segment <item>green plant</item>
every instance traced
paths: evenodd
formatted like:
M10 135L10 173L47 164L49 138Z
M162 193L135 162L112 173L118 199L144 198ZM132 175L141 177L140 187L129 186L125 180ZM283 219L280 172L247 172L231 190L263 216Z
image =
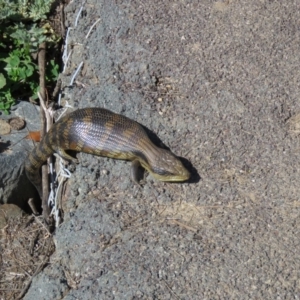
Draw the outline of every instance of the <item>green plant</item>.
M35 58L38 50L38 46L46 40L50 46L57 42L57 38L47 23L42 27L39 27L37 23L28 22L28 20L34 21L46 18L46 13L49 12L53 0L0 0L0 22L2 23L0 27L0 110L7 114L10 108L15 102L15 98L27 98L36 99L37 95L39 78L37 62ZM56 80L58 76L59 67L52 59L46 66L46 82L52 82ZM19 21L26 20L26 25Z
M9 89L7 89L3 91L0 91L0 110L4 111L4 113L8 114L10 107L15 103L13 99ZM0 89L2 89L6 84L6 79L3 74L0 73Z
M51 82L53 81L57 81L59 74L59 65L55 63L55 61L54 60L50 60L49 64L47 64L46 71L46 81Z
M26 20L37 21L42 19L46 19L46 15L50 12L51 6L54 2L54 0L0 0L0 20L5 20L22 21Z
M8 32L10 33L10 36L13 40L14 44L16 48L23 47L23 46L29 49L28 50L28 51L33 52L37 52L38 48L38 45L47 40L47 36L45 34L45 30L46 29L37 27L37 24L33 24L26 27L23 23L19 23L13 27L9 28Z
M7 63L4 69L5 69L10 80L17 83L26 81L26 78L28 78L32 76L36 67L32 62L30 57L27 52L25 48L18 48L9 53L9 57L2 60Z

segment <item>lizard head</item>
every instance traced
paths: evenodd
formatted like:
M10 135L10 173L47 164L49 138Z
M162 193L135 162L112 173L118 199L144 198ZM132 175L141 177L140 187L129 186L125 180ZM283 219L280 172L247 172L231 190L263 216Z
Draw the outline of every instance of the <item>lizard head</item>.
M188 170L184 167L181 161L171 152L165 149L157 148L147 154L147 162L141 162L142 166L156 179L160 181L179 182L188 180L190 178L190 174Z

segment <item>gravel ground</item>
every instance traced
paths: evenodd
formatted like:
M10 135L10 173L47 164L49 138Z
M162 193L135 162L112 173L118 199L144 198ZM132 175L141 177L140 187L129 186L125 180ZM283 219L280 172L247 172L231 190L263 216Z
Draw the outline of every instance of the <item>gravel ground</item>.
M64 98L76 107L101 106L123 114L143 124L177 155L184 158L184 162L193 175L190 182L180 184L160 183L147 176L145 185L139 188L129 180L129 163L79 153L80 164L72 167L73 176L68 182L64 205L64 222L55 232L56 251L51 260L51 264L35 277L25 299L267 299L300 299L299 243L300 237L299 133L300 45L300 18L299 1L236 0L220 2L210 1L139 1L133 0L111 1L87 0L76 28L74 24L82 2L75 0L66 8L66 23L71 28L69 42L73 51L63 78ZM83 65L75 86L68 87L72 74L82 60ZM92 24L100 19L87 39L85 38Z

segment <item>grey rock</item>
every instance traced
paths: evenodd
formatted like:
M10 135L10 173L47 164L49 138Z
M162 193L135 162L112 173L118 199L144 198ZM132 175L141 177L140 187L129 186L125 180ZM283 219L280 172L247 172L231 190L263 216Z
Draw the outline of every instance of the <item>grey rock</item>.
M24 162L28 154L34 148L34 142L25 138L29 131L36 131L40 129L39 108L28 102L19 102L12 110L9 116L2 114L0 118L7 120L15 116L25 119L26 123L26 127L19 131L13 131L7 135L1 136L1 140L6 146L0 154L0 203L10 203L15 204L23 208L27 206L28 198L36 195L34 188L27 178L24 172Z
M68 185L64 223L55 231L56 252L49 266L37 278L60 277L53 281L34 280L26 299L40 289L48 292L48 299L78 299L300 299L299 269L300 237L300 166L299 135L290 131L286 120L299 113L300 71L299 1L182 1L160 0L144 1L128 0L116 1L92 0L86 3L76 29L73 24L83 1L73 0L66 9L67 26L75 28L70 32L73 50L65 75L64 87L68 85L76 66L83 60L84 67L76 79L82 83L64 89L65 97L74 107L101 106L123 114L138 121L154 132L176 154L187 158L191 163L186 162L193 175L191 182L180 184L170 184L153 181L149 175L143 187L134 186L129 179L129 163L81 154ZM100 18L88 39L84 39L92 24ZM70 276L67 289L64 281L68 272ZM52 271L58 268L64 271L58 274Z
M39 299L43 300L56 299L62 299L69 290L69 286L68 285L65 271L57 265L50 266L44 270L46 271L39 273L34 279L33 277L32 287L24 297L23 299L26 300Z

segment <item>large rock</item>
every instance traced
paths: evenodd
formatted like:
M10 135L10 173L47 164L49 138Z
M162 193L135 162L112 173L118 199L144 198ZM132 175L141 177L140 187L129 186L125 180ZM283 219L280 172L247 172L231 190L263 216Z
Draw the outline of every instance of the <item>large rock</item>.
M6 120L16 116L26 120L26 126L21 130L12 130L9 134L1 136L1 142L2 144L0 156L0 203L12 203L26 209L28 198L37 195L34 188L27 178L24 171L24 162L28 154L34 147L34 142L25 138L29 131L35 131L40 129L39 108L27 102L20 102L11 112L9 116L2 114L0 118Z
M198 171L202 179L197 182L193 171L193 182L169 184L153 181L149 175L141 187L134 186L129 180L129 163L85 154L78 155L79 163L68 181L64 204L64 223L55 230L56 251L47 267L34 278L25 299L62 299L66 300L115 299L300 299L299 267L300 231L299 179L300 175L300 141L296 131L290 132L286 123L288 118L299 113L300 73L298 69L300 62L299 1L201 1L159 0L145 1L127 0L117 1L91 0L84 4L76 28L74 24L83 1L74 0L66 7L66 25L72 28L68 42L71 53L62 84L65 98L76 107L101 106L135 119L157 134L173 152L188 159ZM84 64L76 78L77 84L69 88L72 75L82 60ZM86 34L97 19L100 19L86 40Z

